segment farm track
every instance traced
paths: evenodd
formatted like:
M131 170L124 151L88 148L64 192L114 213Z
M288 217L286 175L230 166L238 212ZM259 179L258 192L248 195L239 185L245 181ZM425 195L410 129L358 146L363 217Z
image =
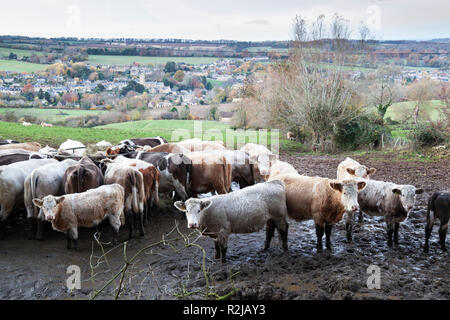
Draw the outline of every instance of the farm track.
M425 203L433 191L449 188L449 158L433 162L393 161L389 158L353 157L358 161L378 169L374 179L413 184L424 189L424 194L418 196L418 204L405 223L401 223L398 247L389 248L386 243L385 224L382 218L365 216L364 224L355 226L353 243L345 243L345 227L342 221L335 226L332 233L333 251L317 253L315 248L316 238L313 223L289 221L289 252L283 253L276 237L267 253L262 251L265 235L264 231L246 235L232 235L229 242L227 263L223 265L213 260L214 246L210 239L202 238L194 242L206 249L206 265L212 292L222 296L237 288L237 292L231 299L449 299L450 281L448 277L450 262L448 254L443 254L437 243L437 225L432 235L429 255L423 253L424 222L426 218ZM9 220L6 238L0 241L0 299L44 299L89 298L93 288L100 289L123 264L123 246L119 246L107 255L107 262L103 259L95 271L94 281L90 281L91 270L89 264L92 247L96 256L100 254L100 247L92 241L95 230L80 230L79 252L65 250L65 236L47 228L44 241L40 242L27 240L28 228L23 219L24 212L19 210ZM185 248L186 242L180 240L157 245L137 258L125 277L122 299L153 299L204 298L206 281L202 269L202 251L196 246ZM128 259L143 246L157 242L178 223L180 232L187 234L186 221L182 214L169 207L153 213L150 225L146 227L146 237L130 241L127 246ZM313 156L299 157L282 155L281 159L290 162L302 174L335 177L337 165L344 157ZM81 267L82 289L69 294L65 286L67 277L66 268L73 264ZM368 289L366 283L368 276L367 269L370 264L381 267L381 290ZM102 240L108 241L110 234L108 225L101 225L98 229L102 234ZM97 298L112 299L115 292L108 288ZM165 238L169 239L178 236L174 231ZM121 232L121 240L125 240L126 232ZM105 245L106 251L112 247ZM236 273L230 280L230 274Z

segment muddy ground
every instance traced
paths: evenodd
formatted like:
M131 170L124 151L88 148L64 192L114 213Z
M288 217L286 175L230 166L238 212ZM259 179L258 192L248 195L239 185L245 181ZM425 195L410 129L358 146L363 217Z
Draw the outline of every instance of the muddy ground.
M425 204L432 192L449 188L449 159L432 162L395 162L388 158L355 157L358 161L378 169L375 179L412 184L425 189L424 194L418 196L417 206L400 228L399 246L391 248L387 247L385 225L382 217L365 217L363 224L355 226L353 243L346 243L343 220L335 226L332 233L333 251L317 252L314 223L289 221L289 251L284 254L276 237L267 253L262 251L265 235L265 230L252 234L230 236L227 264L214 261L214 246L209 238L198 238L187 229L184 216L170 207L154 212L144 238L135 238L127 243L126 254L128 261L140 249L155 244L134 258L123 278L120 299L190 299L226 297L233 299L449 299L450 285L449 272L450 262L448 253L443 253L437 243L437 225L432 235L429 254L423 254L424 226L426 217ZM107 244L102 245L107 254L102 256L102 247L93 239L96 232L100 233L100 241L108 242L111 234L107 224L94 229L82 229L80 233L79 250L75 252L65 249L65 236L47 227L44 241L27 240L28 227L24 220L24 212L19 210L9 218L6 238L0 241L0 299L89 299L124 267L124 244L114 248ZM300 173L335 178L338 163L345 157L300 157L281 155L282 160L292 163ZM69 265L78 265L81 270L81 289L69 292L65 283L69 276L66 272ZM366 271L371 264L380 267L380 289L367 289L367 282L369 275ZM97 295L97 299L114 299L123 273L119 273L118 278ZM121 240L125 240L127 232L121 232ZM156 244L164 237L167 242Z

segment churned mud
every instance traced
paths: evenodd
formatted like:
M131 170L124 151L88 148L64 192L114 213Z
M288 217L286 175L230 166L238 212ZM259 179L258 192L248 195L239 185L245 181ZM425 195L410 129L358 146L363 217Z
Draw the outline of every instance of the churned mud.
M425 192L418 196L417 206L400 228L399 245L389 248L386 242L385 224L382 217L373 218L365 215L363 224L356 223L353 242L347 244L343 220L335 226L332 233L333 251L317 252L314 223L289 221L289 251L284 254L276 236L267 252L262 251L265 235L265 230L253 234L233 235L229 238L228 261L224 265L214 259L214 248L211 238L198 238L198 234L187 229L185 217L169 205L152 213L144 238L137 238L113 248L107 243L110 239L110 231L107 222L95 229L80 229L79 251L66 250L65 234L54 232L48 224L43 241L27 240L28 227L24 219L25 212L19 209L9 218L6 237L0 241L0 299L88 299L97 294L96 299L115 299L120 285L119 299L196 299L226 297L233 299L450 299L449 254L442 252L438 244L437 225L432 235L429 254L423 254L424 229L426 217L425 204L432 192L449 188L449 169L448 159L435 162L394 162L390 159L355 157L358 161L378 169L374 179L414 185L423 188ZM335 178L337 165L344 157L297 157L283 154L280 158L293 164L301 174ZM72 275L65 272L71 264L80 267L81 289L69 291L65 281ZM368 269L371 264L380 268L380 289L369 289L367 283L369 276ZM119 273L126 265L125 259L130 263L125 273ZM121 240L126 241L127 232L121 232ZM99 242L95 241L94 235L99 236Z

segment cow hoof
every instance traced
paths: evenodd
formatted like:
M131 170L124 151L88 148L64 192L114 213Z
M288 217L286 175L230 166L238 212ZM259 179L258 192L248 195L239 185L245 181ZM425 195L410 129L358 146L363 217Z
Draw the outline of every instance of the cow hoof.
M426 246L424 248L424 253L428 253L429 252L429 248L430 247Z
M442 249L442 251L447 252L448 252L448 250L446 246L443 246Z

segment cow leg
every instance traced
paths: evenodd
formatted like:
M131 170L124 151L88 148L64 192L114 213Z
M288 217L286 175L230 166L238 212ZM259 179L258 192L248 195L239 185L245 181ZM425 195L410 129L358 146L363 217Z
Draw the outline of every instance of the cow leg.
M220 259L221 253L221 247L218 240L216 239L214 240L215 250L215 259Z
M222 263L226 263L226 258L227 246L226 244L222 244L221 247L221 261Z
M67 249L70 249L68 250L72 249L72 240L70 234L70 233L68 230L66 233L67 245Z
M316 228L317 243L316 246L318 251L322 251L323 248L322 239L324 232L324 227L325 226L316 224L315 226Z
M43 220L39 219L37 219L37 227L36 240L42 240L43 238L44 229L45 225Z
M148 224L148 213L149 209L148 211L149 202L147 200L144 204L144 212L143 225L145 228Z
M277 227L279 234L279 238L282 244L283 250L286 252L288 250L288 246L287 242L288 238L288 232L289 224L287 223L285 223L285 227L283 228Z
M439 234L441 249L445 252L447 252L448 251L446 247L445 240L446 242L446 237L448 226L448 219L446 223L445 226L443 221L442 220L439 230Z
M77 228L71 228L69 231L69 235L72 241L73 245L73 249L76 251L78 251L77 241L78 239L78 233Z
M393 243L392 239L394 230L394 223L387 222L387 235L388 237L387 242L389 247L392 247Z
M396 245L400 244L398 242L398 236L399 226L399 222L396 222L394 226L394 244Z
M30 240L34 240L36 236L37 224L37 222L35 218L28 218L28 221L30 230L28 239Z
M424 252L427 253L429 252L429 239L433 228L434 222L434 211L430 216L430 213L427 214L427 222L425 228L425 237Z
M345 224L346 229L346 233L347 241L350 242L352 241L352 233L353 221L354 215L353 217L353 212L347 212L346 215L346 226Z
M331 224L326 224L325 226L326 244L327 249L329 250L333 249L331 247L331 233L333 225Z
M360 209L358 217L358 222L361 224L364 222L363 213Z
M265 242L264 251L266 251L270 246L271 241L275 231L276 225L275 226L275 221L272 219L268 219L266 223L266 238Z
M133 220L134 214L128 211L127 210L126 216L126 220L129 230L129 239L133 238L132 237L133 231Z
M138 229L141 237L143 237L145 234L144 225L143 227L144 215L144 211L142 212L140 212L136 218L137 218Z

